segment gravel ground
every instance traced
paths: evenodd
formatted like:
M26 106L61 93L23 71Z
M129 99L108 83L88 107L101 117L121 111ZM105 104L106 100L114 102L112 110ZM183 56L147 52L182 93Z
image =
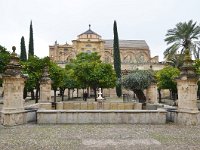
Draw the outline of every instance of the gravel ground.
M157 149L160 150L164 149L165 150L179 150L199 150L200 144L200 126L180 126L172 124L160 125L141 125L121 124L119 125L113 124L95 125L97 124L81 125L72 124L70 125L45 125L31 124L22 125L11 127L6 127L0 126L0 150L80 150L78 149L85 150L131 150L146 150L144 149L153 150Z

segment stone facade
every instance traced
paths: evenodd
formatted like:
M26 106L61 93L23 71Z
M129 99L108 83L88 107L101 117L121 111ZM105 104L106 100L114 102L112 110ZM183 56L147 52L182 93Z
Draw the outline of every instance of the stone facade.
M104 62L113 64L113 40L102 39L102 37L98 34L92 31L89 26L89 30L79 35L78 36L76 40L72 40L72 45L65 43L67 44L60 45L56 41L54 45L49 46L49 56L50 58L61 66L64 67L66 63L70 61L70 59L71 59L75 58L78 53L83 52L87 53L96 52L101 56L101 60ZM139 69L144 69L146 70L151 68L154 70L159 70L163 68L163 64L159 63L158 59L158 55L152 58L150 55L150 51L149 47L145 41L143 40L119 40L119 44L121 56L121 62L122 62L121 66L122 70L133 70L138 68Z

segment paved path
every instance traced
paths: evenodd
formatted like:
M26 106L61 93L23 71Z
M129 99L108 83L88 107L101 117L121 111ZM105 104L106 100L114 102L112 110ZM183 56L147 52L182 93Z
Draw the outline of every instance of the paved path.
M200 126L180 126L172 124L160 125L140 125L122 124L118 125L110 124L98 125L94 124L84 125L78 125L74 124L70 125L44 125L29 124L25 125L11 127L6 127L0 126L0 149L3 150L56 150L169 150L189 150L199 150L200 144Z

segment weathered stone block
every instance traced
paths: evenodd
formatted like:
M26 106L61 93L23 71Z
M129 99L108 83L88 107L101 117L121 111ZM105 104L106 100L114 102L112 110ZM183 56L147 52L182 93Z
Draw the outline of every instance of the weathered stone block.
M27 123L27 122L26 118L27 119L26 115L27 117L27 112L25 111L20 111L18 112L2 112L1 115L1 124L5 126L11 126L23 124Z
M124 103L124 110L133 110L133 103Z
M181 112L178 112L177 119L178 120L176 120L178 124L187 125L197 125L200 123L199 120L198 116L199 118L199 112L197 113Z
M87 103L86 102L82 102L81 105L81 110L87 110Z
M39 109L51 110L52 108L52 104L50 103L39 103L40 105L39 104L40 108Z
M118 110L124 110L124 103L118 103Z
M67 103L63 103L63 109L66 110L73 110L74 108L73 107L73 103L69 102L65 102Z
M90 110L94 110L94 104L90 102L88 102L87 105L87 109Z
M116 103L110 103L110 110L117 110L118 108L118 104Z
M98 102L93 102L94 108L94 110L97 110L98 108Z
M63 102L57 102L56 105L56 109L59 110L63 110Z
M81 106L81 104L79 103L73 103L73 109L76 110L80 110Z
M104 102L103 105L103 109L106 110L110 110L110 103L106 102Z
M134 103L134 110L142 110L142 103Z

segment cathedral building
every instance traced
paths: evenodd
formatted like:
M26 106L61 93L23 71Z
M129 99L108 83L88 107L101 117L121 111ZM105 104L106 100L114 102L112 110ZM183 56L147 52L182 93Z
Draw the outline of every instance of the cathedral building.
M60 45L56 41L54 45L49 46L49 57L55 62L61 66L64 67L66 63L68 63L71 59L75 58L77 54L82 52L87 53L97 52L101 57L101 60L104 62L113 64L113 39L102 39L102 37L98 34L91 30L91 26L89 24L89 29L76 37L78 38L74 40L72 40L72 44L64 44ZM149 46L147 44L145 40L119 40L119 44L121 59L121 67L122 71L126 70L127 71L138 69L148 70L147 69L159 70L163 68L163 64L159 63L158 56L152 57L151 58Z

